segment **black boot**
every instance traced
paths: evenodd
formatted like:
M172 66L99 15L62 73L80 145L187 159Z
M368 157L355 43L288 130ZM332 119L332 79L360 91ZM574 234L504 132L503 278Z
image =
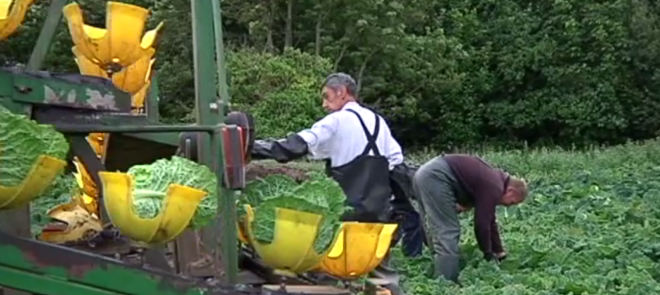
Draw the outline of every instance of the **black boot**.
M405 293L399 285L395 284L389 284L382 287L390 291L391 295L405 295Z
M442 277L453 282L458 283L458 279L460 271L459 264L460 260L460 256L443 256L437 255L434 260L434 272L433 277L435 278Z

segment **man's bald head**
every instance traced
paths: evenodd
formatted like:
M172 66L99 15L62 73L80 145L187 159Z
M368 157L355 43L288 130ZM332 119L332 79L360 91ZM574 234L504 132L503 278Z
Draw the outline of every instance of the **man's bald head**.
M502 204L506 206L516 205L523 202L527 197L529 193L527 183L524 179L518 178L510 175L507 187L504 194L502 198Z

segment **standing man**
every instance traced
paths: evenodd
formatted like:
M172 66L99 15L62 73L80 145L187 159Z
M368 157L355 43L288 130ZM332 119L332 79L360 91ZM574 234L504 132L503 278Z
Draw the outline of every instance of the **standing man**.
M334 73L327 77L322 90L324 109L330 113L307 129L280 140L256 140L252 153L254 159L273 159L283 163L306 156L316 159L326 160L327 173L339 183L347 197L348 203L354 210L348 215L343 217L345 221L373 222L389 222L390 210L389 206L392 193L390 185L390 171L397 165L404 163L401 147L393 137L385 120L374 112L361 106L356 100L357 92L357 84L351 76L343 73ZM399 277L396 271L389 268L389 254L371 276L388 281L387 288L395 295L404 295L399 285Z
M421 166L413 178L413 189L421 201L422 215L426 220L427 232L434 255L434 277L442 277L458 283L459 269L459 241L461 228L457 214L475 207L474 224L477 242L486 259L500 261L506 257L506 253L502 245L496 220L496 205L510 206L521 203L529 195L526 182L493 167L479 157L469 155L449 154L437 157Z

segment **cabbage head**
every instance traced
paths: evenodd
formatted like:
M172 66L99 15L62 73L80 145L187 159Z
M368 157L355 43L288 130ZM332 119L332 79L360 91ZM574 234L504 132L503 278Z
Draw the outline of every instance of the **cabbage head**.
M0 106L0 185L9 187L19 185L25 178L40 155L50 156L58 159L65 160L69 149L69 145L64 135L56 131L53 126L39 124L23 115L15 114L5 108Z
M196 211L191 223L192 228L200 228L213 221L216 215L218 206L217 200L218 194L218 185L216 175L206 166L181 157L174 156L170 159L161 159L149 165L137 165L130 168L127 173L133 177L134 191L133 189L134 205L134 209L141 218L153 218L158 215L161 210L168 188L172 184L176 184L193 188L207 192L207 194L202 200Z
M274 238L274 231L276 219L276 208L281 208L317 214L323 216L317 236L315 241L314 248L317 253L322 253L330 248L335 237L340 227L342 215L350 208L346 206L346 197L341 188L333 179L323 176L321 177L313 177L313 179L291 188L287 191L279 190L273 190L275 194L263 196L255 209L255 218L251 225L254 236L257 241L263 243L270 243Z
M243 218L248 214L245 210L245 205L249 205L254 208L258 207L261 203L264 200L274 196L280 196L289 192L290 192L299 185L294 179L282 174L273 174L262 178L251 181L247 183L245 188L237 199L237 214L238 218Z

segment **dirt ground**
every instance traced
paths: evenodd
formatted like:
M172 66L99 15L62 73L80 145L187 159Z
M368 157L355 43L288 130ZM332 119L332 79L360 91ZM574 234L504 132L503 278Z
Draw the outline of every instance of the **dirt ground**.
M315 163L298 163L282 164L272 161L260 161L258 162L252 162L247 166L246 177L246 181L250 181L256 179L265 177L272 174L284 174L294 179L299 182L302 182L310 178L309 177L308 173L314 171L319 171L323 166Z

